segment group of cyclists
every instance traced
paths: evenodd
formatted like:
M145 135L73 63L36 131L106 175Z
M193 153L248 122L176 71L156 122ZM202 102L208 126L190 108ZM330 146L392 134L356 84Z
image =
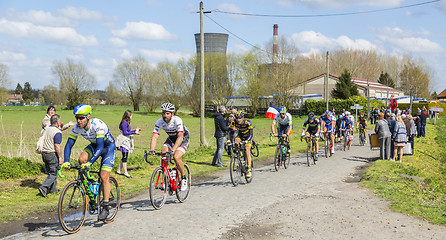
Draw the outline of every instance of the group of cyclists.
M74 108L73 113L76 119L76 124L73 128L64 148L64 162L61 167L65 169L70 169L70 157L72 148L76 141L79 135L85 138L91 144L84 148L79 157L78 161L82 168L87 169L100 157L102 157L100 171L100 176L102 180L104 189L104 195L103 210L98 217L99 220L105 220L109 214L108 207L108 203L110 195L110 187L109 176L114 164L115 154L116 148L114 139L107 125L100 119L91 117L91 105L81 104ZM170 103L165 103L161 105L162 117L156 121L151 141L149 154L155 156L155 149L161 128L165 131L168 136L162 147L162 152L172 155L181 176L181 191L187 190L187 180L182 159L188 148L190 141L189 132L187 128L180 117L174 115L175 111L175 106ZM316 118L314 113L309 113L303 125L302 133L302 137L308 141L310 136L314 136L316 143L316 154L318 151L318 146L317 142L322 132L330 132L331 143L334 144L336 129L352 130L354 125L354 119L348 111L338 116L340 119L339 124L334 112L326 111L320 119ZM238 111L234 115L235 119L230 122L230 127L235 133L234 143L239 143L245 140L248 173L246 173L246 177L252 177L251 167L252 161L250 151L253 134L253 126L251 121L244 118L244 112ZM271 126L272 135L287 137L287 150L290 154L290 137L293 127L291 114L287 112L287 108L283 106L279 108ZM366 129L366 123L364 113L361 113L358 123L362 125L364 130ZM334 153L333 147L331 152ZM315 159L317 161L317 153Z

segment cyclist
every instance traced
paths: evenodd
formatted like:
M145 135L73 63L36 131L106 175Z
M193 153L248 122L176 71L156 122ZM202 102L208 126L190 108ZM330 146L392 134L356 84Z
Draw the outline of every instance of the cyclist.
M326 110L321 118L321 128L323 132L330 132L331 145L334 146L334 135L336 128L336 117L332 115L332 113L331 112L327 110L327 112ZM332 147L331 152L333 155L334 153L334 147Z
M174 116L175 108L174 104L168 103L164 103L161 107L162 113L162 117L156 121L151 141L149 154L155 156L155 152L154 150L156 146L158 138L160 134L160 129L164 129L168 136L163 145L162 150L163 153L170 151L169 154L173 154L175 163L182 176L181 185L181 191L187 190L187 177L184 170L184 165L182 161L182 157L186 152L188 148L190 140L189 136L189 132L187 128L183 123L181 118L177 116Z
M366 136L365 138L366 134L367 124L367 120L365 116L365 113L363 112L361 112L359 117L358 120L356 128L357 127L358 129L359 125L361 129L362 128L364 135L365 143L367 143ZM360 132L359 134L361 134Z
M349 131L353 132L354 120L353 116L350 115L350 112L346 111L341 123L341 129L345 130L346 132Z
M318 149L319 151L318 141L320 130L320 123L319 119L315 118L314 112L313 114L312 112L308 114L308 118L305 121L303 125L302 134L302 138L305 137L306 141L307 142L308 142L310 135L314 136L315 146L315 159L317 162L318 158ZM308 129L306 129L307 124L308 125Z
M283 106L279 108L279 112L275 117L273 121L271 126L271 130L273 134L275 137L280 136L284 136L286 135L288 140L287 147L289 153L291 152L290 145L290 136L292 129L292 118L291 114L287 112L287 107ZM275 131L275 127L277 121L279 123L277 127L278 132L276 135Z
M252 158L250 153L252 138L253 140L253 128L252 124L250 120L244 118L244 113L240 110L235 113L235 120L231 122L230 128L234 130L236 134L236 136L234 140L235 143L239 143L242 141L246 141L245 147L246 149L247 165L248 171L246 175L248 178L252 176L251 168L251 164Z
M91 118L91 105L82 104L76 106L73 111L77 123L73 128L67 141L64 150L64 162L62 165L63 168L68 169L70 168L70 157L72 148L76 141L79 134L87 140L91 142L83 151L80 155L78 160L82 168L88 168L100 157L102 158L100 170L100 177L101 177L104 189L104 195L103 210L98 217L99 220L105 220L109 213L108 205L109 207L110 187L109 176L114 164L115 156L115 141L106 124L101 120L97 118Z

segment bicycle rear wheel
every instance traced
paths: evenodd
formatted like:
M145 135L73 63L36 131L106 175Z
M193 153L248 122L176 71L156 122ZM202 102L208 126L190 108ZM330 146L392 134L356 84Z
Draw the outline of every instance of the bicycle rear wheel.
M59 198L58 209L58 215L59 221L64 231L70 234L76 233L82 226L84 222L86 217L87 207L87 203L85 191L82 185L75 180L68 183L63 189Z
M241 180L241 172L240 157L239 153L233 153L231 157L230 166L230 175L231 181L234 186L237 186L238 184Z
M150 183L149 194L152 205L155 209L159 210L163 206L166 201L167 197L167 184L169 184L167 178L168 177L164 175L163 168L159 167L157 167L154 171L151 177Z
M311 154L313 162L313 165L316 165L317 161L316 162L315 156L317 153L315 151L315 142L313 142L312 145L312 154Z
M365 137L363 132L361 132L360 135L360 145L363 146L365 145Z
M349 135L348 137L347 133L344 138L344 148L343 146L345 152L347 149L347 144Z
M116 217L120 207L121 199L121 194L119 184L116 178L112 176L109 176L110 187L109 208L109 214L105 220L104 221L104 222L109 223L113 221ZM99 208L98 213L100 214L103 209L103 204L102 206L104 194L103 191L103 186L102 182L101 182L97 198L98 200L98 204Z
M184 169L187 179L187 188L185 191L181 191L181 182L180 175L178 169L176 169L177 173L176 172L176 176L178 176L176 179L177 188L176 189L176 194L177 198L181 203L185 201L188 197L190 192L191 184L191 176L189 166L188 168L187 164L184 164Z
M252 140L252 145L250 151L251 151L251 155L255 157L258 157L259 155L259 151L258 146L254 140Z
M277 145L275 153L274 162L274 166L276 171L279 171L281 164L282 152L281 145Z

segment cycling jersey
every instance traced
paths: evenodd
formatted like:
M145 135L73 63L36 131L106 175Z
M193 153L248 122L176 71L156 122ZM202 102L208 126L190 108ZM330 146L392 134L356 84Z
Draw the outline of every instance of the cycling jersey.
M284 118L283 119L280 115L280 113L277 113L273 121L276 122L277 122L282 125L292 125L292 117L290 113L286 113Z
M179 132L183 132L183 140L179 146L179 150L183 151L185 153L188 147L190 140L189 136L189 132L187 128L183 123L181 118L177 116L172 116L170 121L171 122L167 123L161 118L156 121L155 126L153 132L154 133L159 135L162 128L165 131L168 136L164 144L166 146L171 150L175 143Z
M325 126L327 129L327 131L331 131L334 132L336 127L336 126L331 123L334 121L336 122L336 117L332 116L327 116L325 115L321 117L321 121L324 121L325 122Z
M354 121L351 120L354 120L350 117L352 116L347 117L346 116L342 118L342 124L341 122L342 126L341 124L342 129L352 129L353 127Z
M246 119L243 119L242 123L240 124L236 121L238 120L233 120L230 125L230 129L231 127L233 130L234 126L237 130L237 138L248 141L248 143L250 143L253 137L253 127L251 121Z
M315 134L316 134L319 127L320 123L319 119L314 119L314 121L312 122L307 118L304 123L303 126L304 130L307 125L308 125L308 127L307 132L308 132L314 135Z
M363 126L366 126L367 124L367 120L365 116L361 117L361 115L358 119L359 124Z
M115 141L106 124L102 120L95 118L89 120L90 124L88 129L81 128L76 124L73 128L71 132L66 146L64 150L64 154L65 162L68 162L71 154L71 149L77 139L78 135L82 136L87 140L91 143L83 150L88 152L91 158L89 162L93 163L100 157L102 157L101 170L106 170L111 171L114 164L115 152Z

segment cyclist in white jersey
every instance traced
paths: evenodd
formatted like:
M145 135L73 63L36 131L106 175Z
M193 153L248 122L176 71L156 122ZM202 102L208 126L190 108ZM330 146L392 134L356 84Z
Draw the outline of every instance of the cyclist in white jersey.
M162 147L162 152L165 153L171 151L173 155L176 166L180 172L182 176L181 189L183 191L187 189L187 177L184 170L184 165L182 161L182 157L185 153L189 145L190 140L189 136L189 132L187 128L183 123L181 118L177 116L174 116L175 108L174 104L168 103L164 103L161 107L162 113L162 117L156 121L150 146L150 150L149 154L155 155L155 151L154 151L161 129L165 130L168 136Z
M288 141L288 152L291 152L290 145L290 135L292 132L292 118L291 114L287 112L287 107L283 106L279 108L279 112L275 117L273 121L271 126L271 130L274 136L276 137L280 135L281 136L285 136L286 134ZM275 126L277 122L279 123L277 127L278 128L278 132L276 135L275 131L276 127Z

